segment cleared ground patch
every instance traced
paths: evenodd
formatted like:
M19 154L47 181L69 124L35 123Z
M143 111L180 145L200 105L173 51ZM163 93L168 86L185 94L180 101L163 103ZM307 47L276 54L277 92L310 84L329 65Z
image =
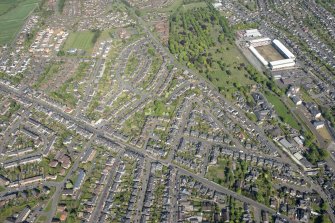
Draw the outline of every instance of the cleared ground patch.
M332 140L332 138L327 128L325 127L321 127L323 128L317 129L317 130L322 137L323 138L328 141L328 140Z
M82 32L75 32L71 33L66 41L64 46L64 50L66 51L70 49L78 49L83 50L87 53L91 53L94 45L93 37L94 39L94 33L90 31L84 31Z
M256 47L256 50L263 56L265 60L269 61L273 61L285 59L272 45L264 45L262 46Z
M1 26L0 33L0 45L9 44L15 37L18 32L19 32L25 21L32 11L37 7L40 0L21 0L23 1L14 0L12 1L6 0L0 2L0 28Z

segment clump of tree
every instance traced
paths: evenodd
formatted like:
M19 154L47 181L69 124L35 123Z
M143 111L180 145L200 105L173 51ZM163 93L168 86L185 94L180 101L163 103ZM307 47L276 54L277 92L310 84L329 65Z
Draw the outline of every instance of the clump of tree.
M328 151L322 148L318 147L315 143L316 139L315 136L310 133L305 133L305 137L304 146L308 148L304 155L308 161L315 165L317 162L325 160L329 155Z
M234 38L233 31L228 22L212 5L208 3L207 7L194 8L189 10L179 10L170 17L170 27L169 48L172 53L178 55L179 61L184 63L191 68L196 68L199 70L213 66L215 64L214 55L208 51L212 49L225 41L233 44ZM218 33L218 36L214 35L212 33Z
M91 39L92 44L95 44L100 36L101 34L101 30L96 29L92 29L91 32L94 34L92 40Z
M318 216L314 221L314 223L331 223L331 221L327 213L328 206L327 203L322 200L320 207L321 215Z
M184 5L198 2L202 2L202 0L183 0L183 3Z
M328 108L324 107L320 107L323 117L328 120L331 124L331 125L334 129L335 125L335 107Z
M62 13L65 5L65 0L58 0L58 5L57 3L58 9L58 10L61 14Z
M19 73L13 76L11 75L9 75L3 72L0 72L0 79L9 81L10 82L14 85L16 85L20 83L23 78L23 74L21 73Z

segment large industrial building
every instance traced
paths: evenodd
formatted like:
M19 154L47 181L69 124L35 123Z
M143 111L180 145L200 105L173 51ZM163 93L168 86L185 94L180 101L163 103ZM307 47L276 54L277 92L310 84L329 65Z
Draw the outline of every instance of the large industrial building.
M286 69L291 68L295 66L295 61L296 57L278 40L276 39L272 40L269 38L258 38L260 39L255 39L248 41L250 50L253 54L265 67L269 67L271 70L275 70ZM263 47L267 47L265 46L269 46L268 48L262 49L260 48Z

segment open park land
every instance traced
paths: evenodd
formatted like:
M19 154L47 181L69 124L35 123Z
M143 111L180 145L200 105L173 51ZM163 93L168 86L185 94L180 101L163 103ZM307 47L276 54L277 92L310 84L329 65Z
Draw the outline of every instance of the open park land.
M64 49L67 50L75 48L78 49L85 50L86 52L90 52L92 49L94 44L93 44L92 40L94 36L94 33L90 31L84 31L82 32L76 32L70 33L69 37L65 43Z
M34 9L38 6L39 0L0 0L0 28L1 26L0 35L0 44L7 44L11 42L15 36L19 31L23 25L26 19Z

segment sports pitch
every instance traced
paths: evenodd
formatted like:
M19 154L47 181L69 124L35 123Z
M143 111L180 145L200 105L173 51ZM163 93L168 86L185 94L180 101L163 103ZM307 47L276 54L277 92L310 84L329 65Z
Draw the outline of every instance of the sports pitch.
M273 61L285 59L270 43L269 45L265 45L257 47L256 48L257 51L263 56L265 60L270 62Z
M94 33L90 31L84 31L80 32L75 32L71 33L65 43L64 48L66 51L73 48L78 49L84 50L88 53L91 53L93 46L92 40L94 36Z

